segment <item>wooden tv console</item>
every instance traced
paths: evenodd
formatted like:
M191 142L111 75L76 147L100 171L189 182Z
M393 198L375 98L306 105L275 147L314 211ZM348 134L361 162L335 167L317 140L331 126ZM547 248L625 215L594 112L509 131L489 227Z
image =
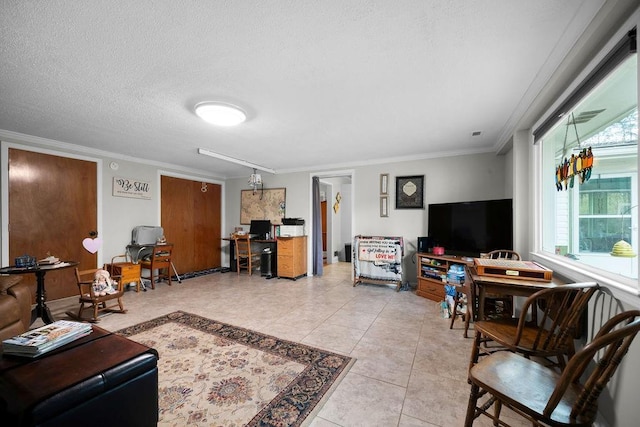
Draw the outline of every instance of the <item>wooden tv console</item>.
M463 257L451 255L435 255L431 253L423 253L417 252L417 281L418 279L416 294L423 297L436 301L443 301L445 297L444 285L446 284L446 279L447 273L451 265L456 264L472 266L474 262L472 258Z

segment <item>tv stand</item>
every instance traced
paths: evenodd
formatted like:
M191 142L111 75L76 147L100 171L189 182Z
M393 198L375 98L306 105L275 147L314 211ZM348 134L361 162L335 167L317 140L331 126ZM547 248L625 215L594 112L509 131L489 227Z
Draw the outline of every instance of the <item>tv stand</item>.
M473 259L468 261L469 257L464 257L453 255L435 255L431 253L422 253L418 252L416 255L417 259L417 277L418 281L416 293L418 295L436 301L443 301L445 297L444 285L447 283L446 279L447 273L451 265L456 264L473 266Z

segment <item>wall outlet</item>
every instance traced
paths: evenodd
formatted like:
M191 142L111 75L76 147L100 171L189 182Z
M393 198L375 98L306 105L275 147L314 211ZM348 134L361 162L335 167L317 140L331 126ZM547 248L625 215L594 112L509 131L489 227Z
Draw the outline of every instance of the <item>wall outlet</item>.
M334 256L337 256L335 257L339 256L339 251L334 251Z

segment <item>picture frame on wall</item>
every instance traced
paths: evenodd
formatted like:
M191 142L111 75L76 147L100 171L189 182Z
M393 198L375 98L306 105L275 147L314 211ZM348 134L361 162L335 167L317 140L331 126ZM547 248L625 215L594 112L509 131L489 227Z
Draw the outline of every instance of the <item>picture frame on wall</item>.
M416 175L412 176L404 176L396 177L396 209L424 209L424 175Z
M388 196L381 196L380 199L380 217L388 217Z
M388 195L388 185L389 175L387 174L380 174L380 195Z

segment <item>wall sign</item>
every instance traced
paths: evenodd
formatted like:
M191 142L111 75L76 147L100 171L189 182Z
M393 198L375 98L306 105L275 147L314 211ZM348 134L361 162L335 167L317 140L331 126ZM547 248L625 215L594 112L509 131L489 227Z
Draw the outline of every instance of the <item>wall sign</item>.
M121 177L113 177L113 196L151 200L150 184L147 182Z

